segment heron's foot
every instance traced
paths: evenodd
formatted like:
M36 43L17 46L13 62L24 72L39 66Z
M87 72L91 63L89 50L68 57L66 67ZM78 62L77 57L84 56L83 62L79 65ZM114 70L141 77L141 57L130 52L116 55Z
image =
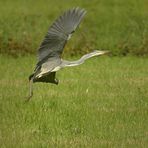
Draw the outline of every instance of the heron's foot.
M26 100L25 101L27 102L32 98L33 94L32 92L30 95L29 93L29 96L25 98Z

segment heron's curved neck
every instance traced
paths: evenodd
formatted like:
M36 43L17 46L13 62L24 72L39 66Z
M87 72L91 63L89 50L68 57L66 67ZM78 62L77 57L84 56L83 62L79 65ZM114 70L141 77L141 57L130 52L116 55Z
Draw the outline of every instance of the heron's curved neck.
M80 59L74 61L70 61L64 60L62 62L62 67L76 66L84 63L84 61L94 56L96 56L96 53L93 52L88 54L83 55Z
M85 61L81 58L80 59L73 61L71 61L63 60L63 65L62 63L63 67L67 66L65 67L72 66L76 66L81 64Z

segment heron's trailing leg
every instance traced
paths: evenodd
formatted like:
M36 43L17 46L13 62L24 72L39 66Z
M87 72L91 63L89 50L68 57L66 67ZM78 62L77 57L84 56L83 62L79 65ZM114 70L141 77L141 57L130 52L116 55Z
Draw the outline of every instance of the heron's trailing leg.
M32 85L33 83L33 79L30 79L29 82L29 96L27 97L27 101L29 101L33 95L33 89Z

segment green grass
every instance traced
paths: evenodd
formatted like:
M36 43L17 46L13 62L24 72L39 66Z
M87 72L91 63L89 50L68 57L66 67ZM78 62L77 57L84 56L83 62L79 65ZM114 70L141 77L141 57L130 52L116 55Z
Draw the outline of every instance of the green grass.
M72 55L76 53L83 53L93 49L93 48L110 50L115 55L121 54L125 55L129 53L130 54L143 55L148 55L148 1L146 0L94 0L90 1L86 0L70 0L72 1L62 0L59 3L59 0L40 0L36 1L32 0L14 0L16 1L8 0L1 0L0 3L0 52L14 55L30 53L35 52L43 38L48 28L57 17L66 10L73 7L79 6L86 9L88 12L80 26L67 46L65 52ZM85 35L81 36L82 32Z
M148 145L148 70L148 58L125 57L106 57L106 56L89 60L84 64L80 66L71 68L66 68L58 72L56 76L60 79L60 83L58 86L54 85L39 83L34 84L34 95L31 101L25 104L24 99L28 93L28 80L27 76L32 72L36 60L34 56L27 56L15 59L7 56L0 56L0 139L1 148L18 148L22 147L26 148L31 147L37 148L44 147L59 147L63 148L82 147L94 148L103 147L123 147L146 148Z

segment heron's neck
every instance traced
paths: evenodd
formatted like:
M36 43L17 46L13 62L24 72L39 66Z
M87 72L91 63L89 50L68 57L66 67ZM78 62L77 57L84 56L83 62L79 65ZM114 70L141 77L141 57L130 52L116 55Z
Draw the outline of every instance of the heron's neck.
M83 64L83 62L87 59L91 58L93 56L89 54L85 54L87 55L83 55L80 59L73 61L69 61L65 60L64 59L62 63L63 67L76 66L82 64Z
M71 61L62 60L62 62L61 67L74 66L80 65L81 64L86 60L92 57L102 55L106 53L108 53L108 51L100 51L96 50L92 52L87 54L83 55L79 60Z

